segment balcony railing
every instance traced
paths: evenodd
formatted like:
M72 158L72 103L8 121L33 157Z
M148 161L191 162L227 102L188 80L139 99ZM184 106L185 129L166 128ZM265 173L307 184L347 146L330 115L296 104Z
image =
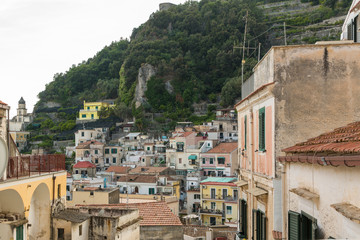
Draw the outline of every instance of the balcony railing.
M231 196L224 196L220 194L213 195L207 194L202 194L202 198L205 199L221 200L230 201L234 201L236 202L237 200L235 196L235 198Z
M200 213L207 214L216 214L223 215L224 211L217 209L200 209Z
M10 157L8 162L7 171L7 179L17 179L21 177L31 176L36 175L40 175L44 173L49 173L58 171L65 170L65 155L61 154L53 154L49 155L38 155L24 156Z

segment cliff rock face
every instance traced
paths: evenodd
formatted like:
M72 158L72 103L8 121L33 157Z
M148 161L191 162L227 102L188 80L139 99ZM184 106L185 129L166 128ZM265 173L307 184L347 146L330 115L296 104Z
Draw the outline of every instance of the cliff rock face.
M150 78L156 74L156 68L151 65L147 63L140 67L137 79L137 83L135 91L135 97L134 99L136 108L140 106L142 104L148 101L146 101L145 93L147 89L147 83L150 79Z

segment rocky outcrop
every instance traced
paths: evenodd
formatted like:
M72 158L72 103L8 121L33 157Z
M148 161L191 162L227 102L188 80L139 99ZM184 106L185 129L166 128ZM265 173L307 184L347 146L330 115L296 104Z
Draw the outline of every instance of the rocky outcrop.
M145 93L147 89L147 83L150 79L150 78L156 74L156 68L151 65L147 63L140 67L137 79L137 83L135 91L135 97L134 99L136 108L143 104L147 102L145 95Z

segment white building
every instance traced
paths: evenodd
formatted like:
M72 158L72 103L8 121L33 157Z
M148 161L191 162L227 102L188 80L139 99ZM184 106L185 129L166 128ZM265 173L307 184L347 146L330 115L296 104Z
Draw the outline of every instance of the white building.
M353 2L350 8L343 25L342 27L341 40L351 40L355 42L360 42L360 18L358 17L360 12L360 0L353 0Z

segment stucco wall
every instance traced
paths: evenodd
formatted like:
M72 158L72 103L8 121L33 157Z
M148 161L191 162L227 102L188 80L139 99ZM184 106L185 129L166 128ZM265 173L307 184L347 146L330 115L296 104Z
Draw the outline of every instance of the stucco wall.
M291 146L341 126L344 126L349 123L360 120L360 99L358 95L360 91L360 63L359 59L360 53L360 44L345 44L341 45L309 45L289 47L274 47L275 77L276 84L272 90L276 100L275 121L276 134L275 139L275 149L276 155L281 154L281 149Z
M291 177L287 179L288 189L299 188L305 188L312 192L316 193L320 196L318 200L311 201L301 197L293 193L288 194L288 201L285 206L289 209L299 213L303 211L316 218L321 233L320 238L327 238L331 236L338 239L357 239L360 235L360 224L356 223L345 217L330 206L332 204L346 202L360 207L360 190L358 186L360 181L359 167L355 167L351 168L343 166L335 167L296 163L291 163L290 167L287 167L287 176Z
M88 240L89 238L89 233L90 219L88 219L81 223L76 223L72 224L71 230L72 232L72 239L81 240ZM79 231L79 227L81 224L82 232L81 236L80 237Z
M179 239L179 240L183 239L183 230L182 226L141 226L140 229L140 239L143 240L153 240L157 239L168 240Z
M64 240L71 240L71 230L72 232L71 226L71 222L65 220L54 218L53 219L53 239L56 240L58 239L58 230L59 228L63 228L64 230Z

